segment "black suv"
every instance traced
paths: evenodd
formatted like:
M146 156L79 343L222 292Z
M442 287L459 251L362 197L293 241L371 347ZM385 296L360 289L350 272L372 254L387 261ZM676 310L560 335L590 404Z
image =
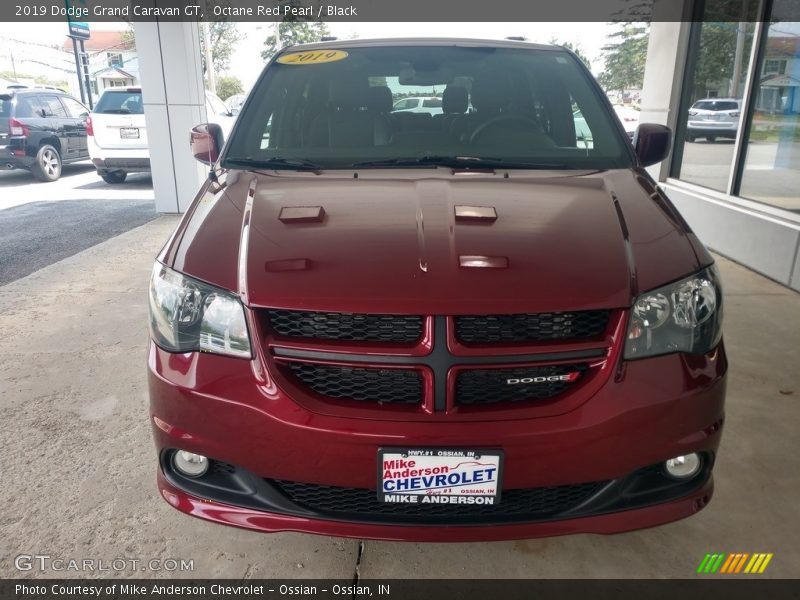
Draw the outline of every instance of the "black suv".
M54 181L61 176L62 164L88 159L86 120L90 112L84 105L63 91L33 88L15 88L0 92L0 170L23 168L31 171L39 181Z

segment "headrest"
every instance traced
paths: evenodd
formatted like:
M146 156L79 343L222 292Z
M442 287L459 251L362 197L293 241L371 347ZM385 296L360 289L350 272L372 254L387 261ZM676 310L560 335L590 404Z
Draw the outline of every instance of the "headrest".
M348 74L331 80L329 98L331 105L340 109L353 109L363 107L367 105L368 97L368 81L366 77L360 77L356 74Z
M466 88L459 86L447 86L442 97L442 108L444 113L466 113L468 106L468 94Z
M487 72L475 78L472 87L472 105L476 108L478 112L491 113L499 112L508 106L510 99L511 87L507 78L505 75L497 72Z
M388 113L392 111L393 103L392 93L388 86L373 86L369 88L368 93L367 106L370 111L381 113Z

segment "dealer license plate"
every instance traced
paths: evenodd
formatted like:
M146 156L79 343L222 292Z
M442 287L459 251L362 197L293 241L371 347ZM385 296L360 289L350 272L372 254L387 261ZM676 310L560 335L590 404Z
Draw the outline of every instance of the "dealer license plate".
M378 497L380 502L397 504L410 503L468 505L492 505L500 502L503 455L502 450L431 449L383 448L378 451Z
M139 128L120 128L120 135L121 139L139 139L140 135Z

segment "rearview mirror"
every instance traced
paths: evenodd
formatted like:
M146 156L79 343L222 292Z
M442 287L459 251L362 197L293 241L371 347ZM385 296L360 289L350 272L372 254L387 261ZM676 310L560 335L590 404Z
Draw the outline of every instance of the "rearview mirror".
M671 147L672 133L669 127L657 124L647 123L639 125L633 137L633 145L637 156L642 166L647 167L658 163L665 159L668 155Z
M223 136L221 128L217 124L211 123L203 123L192 128L190 136L190 149L195 159L204 164L210 165L216 162L223 144Z

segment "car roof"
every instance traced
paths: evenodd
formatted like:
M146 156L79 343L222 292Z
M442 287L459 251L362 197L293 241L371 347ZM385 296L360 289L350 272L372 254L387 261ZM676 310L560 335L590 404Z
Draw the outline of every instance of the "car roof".
M719 101L736 102L740 102L741 100L737 98L731 98L725 97L727 98L706 98L700 99L695 101L695 103L700 102L714 102Z
M372 47L412 46L456 46L502 48L523 48L537 50L562 51L566 50L560 46L527 42L514 40L495 40L464 38L438 38L409 37L405 38L383 38L340 40L301 44L284 48L281 53L288 50L307 49L330 49L343 48Z

